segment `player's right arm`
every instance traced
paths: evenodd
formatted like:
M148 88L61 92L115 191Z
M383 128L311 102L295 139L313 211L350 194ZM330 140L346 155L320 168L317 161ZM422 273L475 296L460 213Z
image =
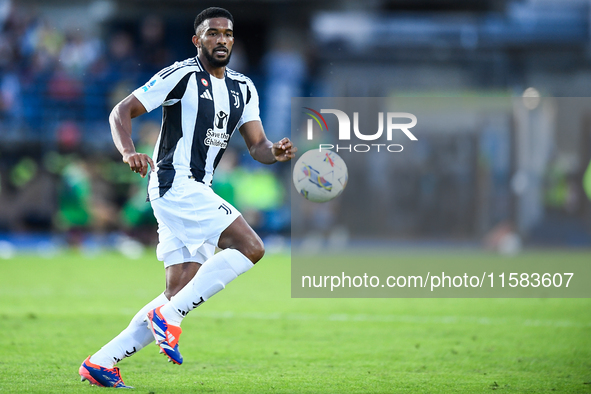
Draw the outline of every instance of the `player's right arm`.
M148 155L136 152L131 136L131 119L162 106L173 105L181 99L184 92L180 87L187 85L179 85L179 81L198 66L192 58L184 62L178 62L173 65L162 70L152 77L149 82L135 90L127 97L115 106L109 117L113 139L117 148L123 157L123 161L129 164L131 170L144 176L147 174L150 166L154 169L154 163Z
M112 137L117 148L122 155L123 161L129 165L131 170L145 177L148 172L150 166L154 169L154 164L151 158L145 154L136 152L132 137L132 132L131 119L132 119L147 112L142 103L132 94L127 97L116 105L110 114L109 121L111 129Z

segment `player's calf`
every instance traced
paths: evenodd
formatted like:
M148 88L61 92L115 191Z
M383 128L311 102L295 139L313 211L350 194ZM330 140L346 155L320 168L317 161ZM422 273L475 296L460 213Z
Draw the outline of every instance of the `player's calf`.
M193 279L166 304L150 312L148 318L154 336L162 351L174 362L178 364L182 363L182 358L178 349L178 337L180 333L180 324L186 315L218 292L224 289L227 284L254 266L252 262L246 256L236 249L225 249L212 257L203 264ZM178 329L178 335L173 331Z

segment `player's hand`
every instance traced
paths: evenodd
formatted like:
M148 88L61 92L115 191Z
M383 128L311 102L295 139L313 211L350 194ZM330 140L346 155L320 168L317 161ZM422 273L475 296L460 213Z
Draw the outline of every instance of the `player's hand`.
M273 155L277 161L284 162L288 161L295 157L295 152L297 152L297 147L293 146L292 142L287 138L283 138L282 140L273 144L271 150Z
M134 152L134 153L123 155L123 162L129 164L130 168L133 172L138 173L143 177L145 177L150 169L149 166L153 171L154 167L154 164L152 160L148 155L141 153Z

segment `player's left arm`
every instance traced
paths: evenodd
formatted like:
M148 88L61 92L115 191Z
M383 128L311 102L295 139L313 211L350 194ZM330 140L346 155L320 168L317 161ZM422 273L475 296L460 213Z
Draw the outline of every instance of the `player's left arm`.
M265 164L271 164L277 161L283 162L288 161L295 157L295 153L297 149L287 137L282 139L278 142L274 143L267 139L261 121L257 120L253 120L243 124L239 129L245 141L250 154L256 160Z

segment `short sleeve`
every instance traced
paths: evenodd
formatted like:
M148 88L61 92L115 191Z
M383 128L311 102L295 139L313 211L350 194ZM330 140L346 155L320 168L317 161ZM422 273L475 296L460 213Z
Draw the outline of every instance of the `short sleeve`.
M248 122L257 120L260 121L259 100L258 94L254 85L248 78L246 84L246 90L244 95L246 104L242 115L238 123L237 127L240 128L244 124Z
M140 101L148 113L162 105L166 105L165 101L166 101L169 94L175 87L184 73L180 72L173 73L163 78L161 76L164 70L155 75L145 84L132 92L135 97Z

